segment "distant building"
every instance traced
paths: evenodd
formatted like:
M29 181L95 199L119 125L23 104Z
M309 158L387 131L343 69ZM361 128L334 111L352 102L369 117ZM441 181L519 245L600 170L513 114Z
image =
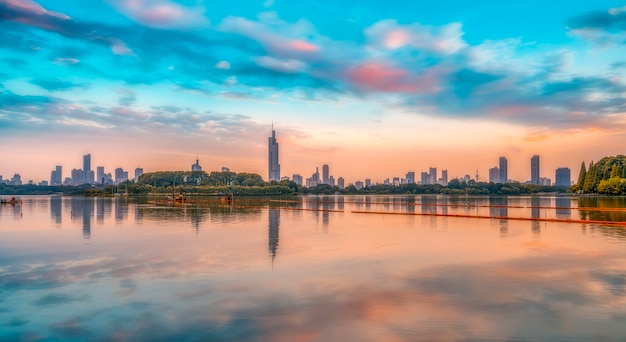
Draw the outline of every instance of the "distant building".
M322 183L325 184L329 184L329 166L326 164L324 164L322 168Z
M49 185L48 181L42 180L44 181L40 181L38 185L41 186L47 186Z
M421 179L420 183L423 185L425 185L429 184L429 174L426 172L421 172Z
M544 177L540 177L539 181L539 185L546 186L551 186L551 179Z
M365 187L370 187L371 185L371 179L367 178L366 177L364 184Z
M507 183L508 179L508 162L506 158L507 157L500 157L499 160L499 183Z
M226 167L222 167L221 170L221 172L230 172L230 168Z
M138 182L139 177L144 173L144 172L143 168L136 168L135 170L135 174L134 181L137 182Z
M393 183L391 183L395 186L399 186L401 183L400 178L398 177L394 177L393 179Z
M56 166L54 170L51 172L50 183L48 184L59 186L57 185L62 185L62 166Z
M294 182L298 185L303 185L303 179L301 175L297 174L293 174L292 178L293 182Z
M83 156L83 180L83 184L85 183L92 184L94 183L94 179L93 172L90 173L91 169L91 154L87 154Z
M362 181L356 181L355 184L356 189L359 190L363 188L364 184Z
M291 179L287 176L282 176L281 179L281 181L288 181Z
M84 184L84 173L82 169L72 169L71 174L72 185L77 186Z
M195 163L191 165L191 171L202 171L202 167L200 166L198 158L197 158Z
M531 184L540 184L540 159L539 155L534 155L531 159Z
M73 185L73 182L71 177L66 177L63 182L64 187L65 186L69 186Z
M96 181L97 183L102 185L105 184L105 176L104 167L102 166L97 166L96 170Z
M406 183L409 184L414 184L415 182L415 172L409 171L411 172L407 172L406 177Z
M556 169L555 186L570 186L571 184L571 172L569 168L563 167L562 168L558 168Z
M280 175L279 152L279 147L275 136L275 132L272 125L272 136L268 138L268 161L269 181L273 180L278 181L280 180Z
M339 177L337 180L337 185L339 189L344 189L345 187L345 181L343 177Z
M22 185L22 182L20 174L15 173L13 177L10 179L9 184L10 185Z
M441 185L446 186L448 185L448 173L447 168L446 170L442 170L442 175L441 179L442 181Z
M430 167L429 170L428 184L436 184L437 182L437 168Z
M337 185L335 184L335 180L334 176L331 175L329 178L328 183L328 185L333 186Z
M128 172L123 170L122 168L116 168L115 171L115 183L117 184L125 182L128 180Z
M95 180L95 175L93 170L89 170L86 172L84 172L85 176L85 183L88 184L93 184L95 183L94 178Z
M494 167L489 169L489 182L494 183L500 183L500 174L499 169L498 167Z

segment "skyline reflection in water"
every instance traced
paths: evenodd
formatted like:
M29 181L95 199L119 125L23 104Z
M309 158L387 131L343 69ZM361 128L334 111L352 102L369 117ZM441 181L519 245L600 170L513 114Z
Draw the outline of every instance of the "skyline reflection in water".
M625 208L624 200L547 197L315 196L282 200L242 199L229 206L213 201L172 207L139 199L44 196L24 197L23 207L0 206L0 340L181 340L542 340L624 340L626 317L626 255L624 227L507 220L500 217L621 219L625 211L595 211L578 207ZM491 220L413 215L421 213L499 216ZM398 212L403 215L355 214L353 210Z

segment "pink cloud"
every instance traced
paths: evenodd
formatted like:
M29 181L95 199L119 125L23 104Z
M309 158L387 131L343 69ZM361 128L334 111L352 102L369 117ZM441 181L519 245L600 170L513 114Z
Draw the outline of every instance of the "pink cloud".
M315 52L319 51L319 47L318 46L302 40L293 40L288 44L291 49L296 51L307 52Z
M220 29L226 32L235 33L247 37L260 43L270 52L281 57L294 58L308 58L320 50L320 46L299 37L310 36L315 34L314 30L308 22L301 21L294 23L283 22L274 16L267 13L261 16L261 21L258 22L239 17L227 17L220 25Z
M161 28L185 28L208 25L209 21L204 15L205 10L203 6L185 7L173 2L165 0L114 0L113 4L123 13L135 21L146 26Z
M57 17L63 19L70 19L67 15L60 13L47 10L40 5L31 0L4 0L3 2L11 7L16 10L24 12L28 12L32 14L39 15L49 15Z
M433 71L426 71L422 76L413 75L406 70L395 67L382 62L368 62L357 66L349 70L346 75L349 82L358 88L369 91L414 93L417 92L432 92L437 90L437 73Z
M455 23L437 27L420 25L418 22L410 25L400 25L394 20L384 20L377 23L366 29L365 33L370 43L374 46L385 49L395 49L407 46L417 49L429 51L444 54L452 54L464 48L467 44L462 38L463 34L461 24Z

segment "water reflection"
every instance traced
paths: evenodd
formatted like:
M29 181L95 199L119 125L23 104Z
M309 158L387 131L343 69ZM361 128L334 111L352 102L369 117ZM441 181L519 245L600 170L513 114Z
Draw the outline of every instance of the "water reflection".
M489 215L499 219L500 236L505 238L508 234L508 228L509 221L504 217L508 217L508 197L505 196L501 197L491 196L493 197L489 197Z
M279 237L280 215L280 209L268 208L268 236L269 252L271 256L272 262L272 266L274 260L276 257L278 249Z
M529 230L527 221L508 221L505 240L494 238L493 224L501 220L432 217L428 219L406 219L407 215L365 215L351 214L358 204L380 210L383 197L307 198L289 202L274 202L257 199L242 201L231 207L214 202L175 206L108 198L49 198L49 205L42 205L41 199L24 206L24 219L11 215L13 208L0 208L0 340L157 340L266 340L277 341L312 340L372 341L385 340L445 341L452 340L577 341L585 340L620 341L625 339L626 265L626 238L621 227L590 225L586 236L575 228L581 225L549 222L540 241L535 238L539 230ZM495 198L386 196L390 210L409 211L409 204L437 203L442 214L447 204L470 204L464 207L449 207L449 213L476 211L479 205L481 215L506 216L530 215L536 218L555 214L555 209L529 208L564 205L555 198ZM284 208L346 209L342 214L327 212L330 234L319 234L317 220L325 221L321 212L290 210ZM267 268L268 255L274 262L280 245L280 260L271 271ZM84 244L80 237L81 230L99 243ZM61 224L63 229L31 229ZM525 206L503 211L505 205Z
M559 219L570 219L571 217L571 198L567 197L556 197L555 201L556 211L556 217Z

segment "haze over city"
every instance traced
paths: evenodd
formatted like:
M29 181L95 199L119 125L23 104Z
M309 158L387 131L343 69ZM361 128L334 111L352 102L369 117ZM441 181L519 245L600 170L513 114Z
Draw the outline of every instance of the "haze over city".
M497 165L499 156L507 156L509 178L524 182L530 179L530 157L541 155L541 176L553 178L556 167L569 167L575 180L581 163L623 153L626 118L626 47L625 43L626 7L620 1L530 1L518 6L497 1L424 3L384 2L233 1L225 3L211 1L113 0L102 2L0 0L0 141L6 149L0 162L0 174L7 178L19 172L24 180L47 180L56 164L68 170L81 167L83 154L92 154L92 163L108 169L185 170L198 158L206 171L220 170L223 165L237 172L255 172L267 178L267 141L273 122L280 147L281 175L299 174L307 177L319 166L330 164L333 173L351 182L368 178L377 181L435 167L448 170L450 179L479 171L482 180L488 179L488 170Z

